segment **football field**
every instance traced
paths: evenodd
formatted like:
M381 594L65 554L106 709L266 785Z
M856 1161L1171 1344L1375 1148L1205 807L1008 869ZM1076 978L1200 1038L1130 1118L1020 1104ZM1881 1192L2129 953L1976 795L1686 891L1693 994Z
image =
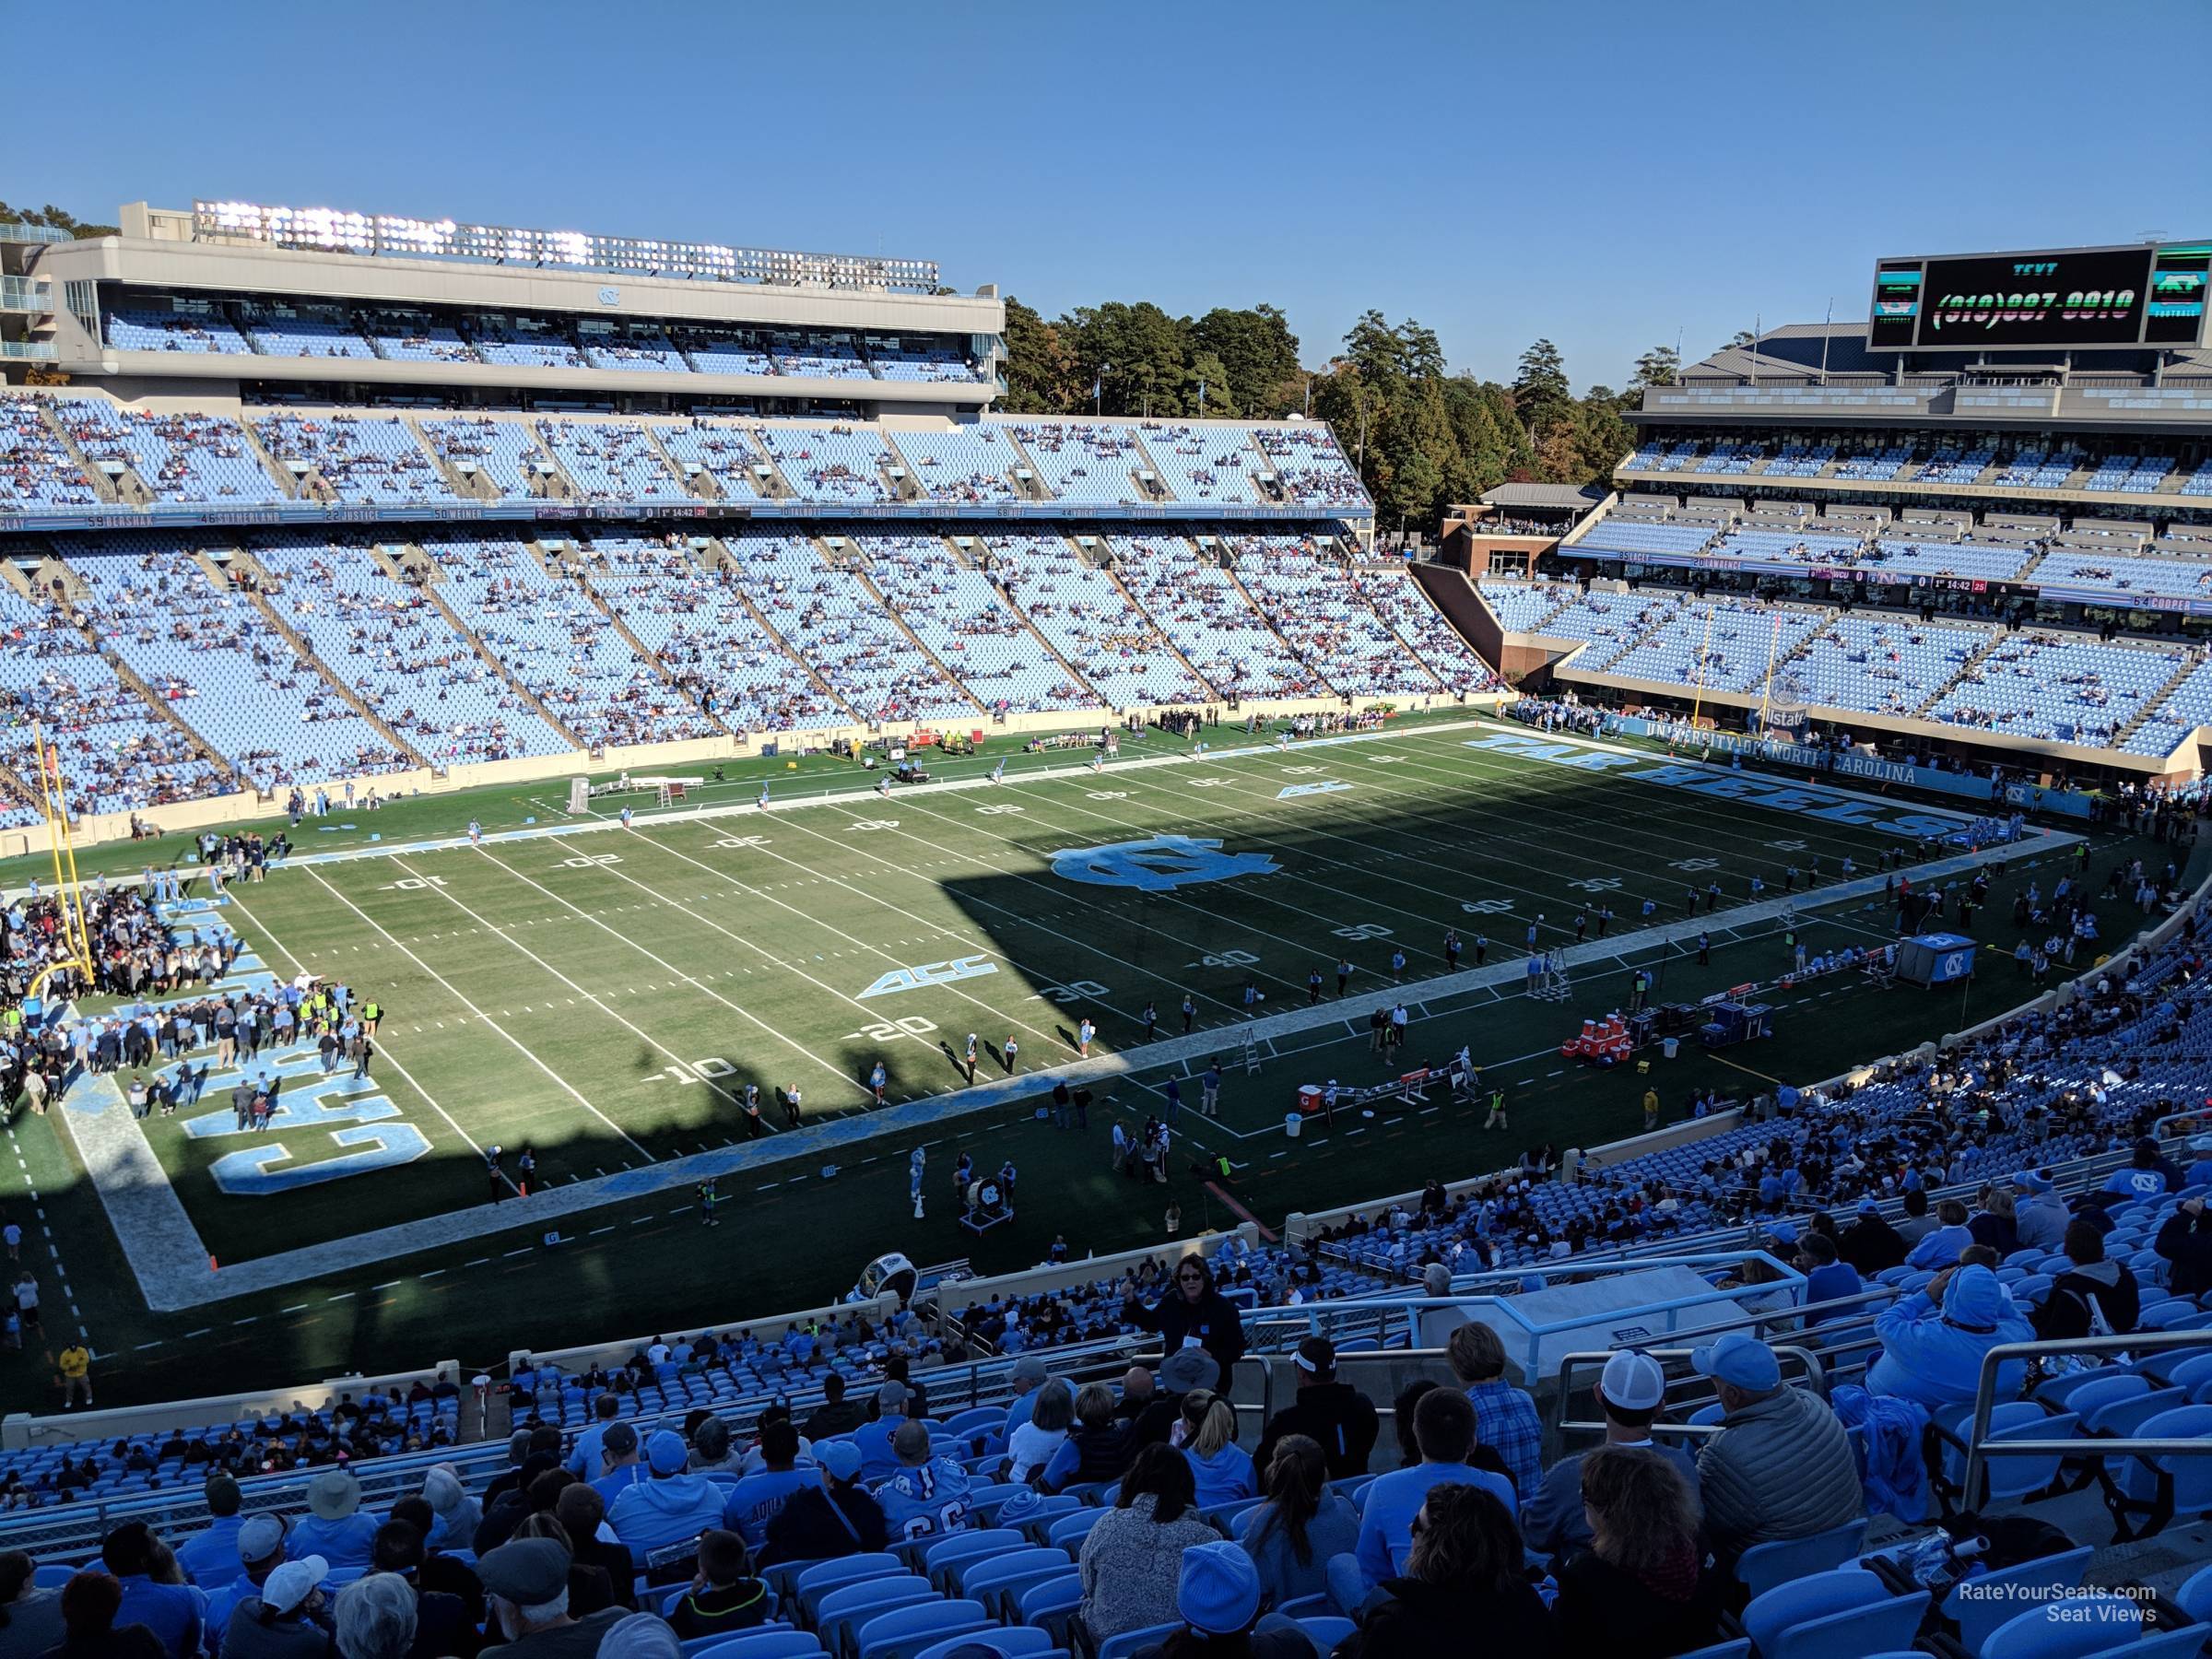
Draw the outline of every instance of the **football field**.
M1106 1125L1162 1110L1160 1088L1220 1060L1229 1077L1221 1119L1183 1118L1174 1164L1186 1231L1347 1202L1509 1163L1524 1144L1594 1145L1636 1132L1641 1080L1572 1068L1556 1052L1583 1017L1626 1005L1630 971L1652 968L1667 1000L1779 976L1788 926L1816 953L1891 936L1877 862L1896 846L1957 859L1960 815L1463 719L1288 747L1223 731L1206 752L1155 734L1099 771L1065 757L1022 756L993 784L989 754L882 796L855 767L754 803L755 774L678 808L570 818L541 798L509 815L428 798L301 854L215 906L196 888L182 920L216 913L246 942L240 982L318 974L386 1010L367 1080L302 1047L207 1077L199 1101L167 1118L72 1108L62 1182L89 1173L137 1297L103 1281L101 1350L159 1371L189 1341L265 1349L265 1320L298 1328L298 1352L380 1350L362 1319L403 1340L444 1342L479 1363L517 1347L810 1304L836 1295L879 1248L999 1268L1030 1265L1061 1231L1079 1255L1158 1239L1163 1198L1108 1171ZM1727 1055L1685 1055L1662 1081L1671 1118L1707 1083L1741 1091L1813 1077L1998 1010L2030 994L2000 959L1962 994L1869 991L1856 973L1776 993L1782 1039ZM1485 1136L1458 1112L1411 1106L1292 1142L1281 1126L1300 1082L1374 1082L1465 1045L1517 1106L1516 1135ZM979 1241L953 1225L949 1162L963 1146L986 1168L1018 1162L1021 1218ZM1086 1133L1060 1134L1036 1113L1060 1067L1100 1097ZM694 1183L710 1173L725 1201L712 1254L650 1242L691 1222ZM229 1088L264 1069L279 1081L280 1112L267 1131L238 1131ZM2053 877L2072 846L2053 841L2008 856L2005 884ZM1557 1001L1525 995L1530 933L1567 968ZM1407 1004L1407 1049L1373 1053L1369 1010ZM929 1147L929 1220L912 1222L905 1181L910 1148ZM1190 1178L1186 1165L1224 1149L1239 1171L1234 1196ZM525 1146L536 1167L528 1200L512 1189ZM497 1145L504 1175L496 1204L483 1153Z

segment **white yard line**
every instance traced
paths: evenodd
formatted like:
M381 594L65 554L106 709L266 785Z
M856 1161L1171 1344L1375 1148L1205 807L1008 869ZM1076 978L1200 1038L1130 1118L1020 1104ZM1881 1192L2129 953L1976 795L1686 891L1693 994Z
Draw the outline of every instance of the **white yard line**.
M496 868L541 893L712 999L718 1002L865 1100L873 1100L869 1091L833 1063L827 1061L697 977L682 970L587 910L576 904L479 847L477 853ZM445 888L438 891L571 989L606 1007L602 1000L524 946L507 931L471 912ZM675 1063L688 1065L680 1056L622 1016L614 1017ZM734 1101L736 1095L712 1079L706 1079L715 1092Z
M584 1096L560 1074L481 1007L321 875L319 870L310 870L309 875L347 908L392 944L444 989L477 1019L492 1030L587 1112L649 1161L652 1155ZM441 887L427 888L451 899ZM594 996L590 998L596 1004L600 1000Z
M390 1066L479 1157L485 1149L407 1070L382 1041L376 1043L379 1061ZM234 890L230 896L232 903L253 927L256 937L284 955L299 971L309 971L304 965L243 902Z

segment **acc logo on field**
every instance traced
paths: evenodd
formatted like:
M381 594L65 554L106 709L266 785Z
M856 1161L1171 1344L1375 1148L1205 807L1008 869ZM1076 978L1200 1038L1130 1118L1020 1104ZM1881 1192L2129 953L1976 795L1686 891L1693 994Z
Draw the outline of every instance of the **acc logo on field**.
M1288 785L1280 790L1277 798L1283 799L1349 790L1354 786L1345 782L1333 780Z
M980 956L968 957L890 971L882 975L859 995L860 1000L995 973L997 965Z
M1167 890L1184 885L1213 882L1242 876L1270 874L1280 868L1270 855L1256 853L1223 853L1219 840L1167 835L1088 849L1063 850L1050 854L1053 873L1066 879L1097 885L1126 887L1145 890Z

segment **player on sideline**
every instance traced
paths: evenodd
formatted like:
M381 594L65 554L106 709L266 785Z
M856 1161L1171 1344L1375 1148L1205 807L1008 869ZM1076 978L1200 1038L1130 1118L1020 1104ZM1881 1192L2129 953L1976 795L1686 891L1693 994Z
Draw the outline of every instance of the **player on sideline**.
M888 1080L888 1073L884 1064L879 1058L872 1068L868 1080L877 1105L880 1106L886 1104L886 1090Z
M971 1032L967 1035L964 1046L964 1060L968 1082L972 1085L976 1079L979 1043L977 1034Z
M879 797L887 799L891 792L891 781L888 773L879 776L876 790Z
M467 835L472 846L480 845L482 834L480 823L472 818L467 826Z
M770 790L764 782L757 800L757 809L765 810L770 806Z
M1094 754L1089 764L1089 770L1095 774L1102 773L1105 762L1105 758L1103 750Z
M619 818L622 828L629 829L631 825L633 815L633 808L626 804L620 810Z
M1079 1022L1077 1037L1079 1057L1088 1058L1089 1045L1095 1035L1095 1025L1087 1018ZM973 1057L971 1038L970 1064L972 1081Z
M1010 1032L1002 1045L1002 1061L1006 1076L1013 1076L1017 1069L1019 1047L1018 1038Z
M1003 782L1003 777L1006 762L1005 757L1001 756L994 765L989 776L989 781L995 785Z
M1278 732L1276 746L1279 752L1288 752L1290 746L1289 735L1287 730Z
M924 1219L924 1184L927 1152L924 1147L915 1147L910 1156L910 1194L913 1207L913 1219Z

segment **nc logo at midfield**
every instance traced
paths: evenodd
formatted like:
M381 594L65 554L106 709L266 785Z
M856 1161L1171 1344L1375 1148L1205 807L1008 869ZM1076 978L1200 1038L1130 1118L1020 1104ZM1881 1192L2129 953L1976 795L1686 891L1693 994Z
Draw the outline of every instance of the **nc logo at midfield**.
M1065 878L1088 884L1131 888L1142 890L1167 890L1184 885L1218 881L1242 876L1272 874L1279 867L1271 856L1259 853L1223 853L1219 840L1165 835L1150 839L1122 842L1091 849L1064 850L1051 854L1053 872Z

